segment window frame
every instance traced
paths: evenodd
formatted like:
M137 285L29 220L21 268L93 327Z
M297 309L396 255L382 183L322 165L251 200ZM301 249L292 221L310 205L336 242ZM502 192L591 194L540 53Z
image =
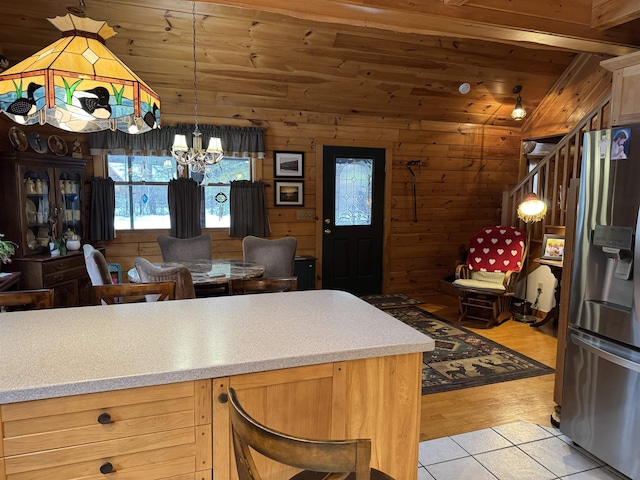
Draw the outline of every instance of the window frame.
M135 228L134 223L134 201L133 188L137 186L165 186L168 188L169 181L164 182L150 181L129 181L125 182L117 180L109 175L110 169L109 159L111 156L118 157L127 157L127 169L132 168L132 158L139 157L165 157L171 159L175 165L175 169L173 178L191 178L192 173L189 168L184 168L181 173L180 166L170 154L166 155L149 154L141 153L136 154L132 153L110 153L103 156L105 176L113 179L116 187L126 186L128 190L129 206L128 210L129 228L125 229L116 227L116 231L139 231L166 230L167 227ZM224 226L207 226L206 188L226 187L230 189L231 182L227 183L216 182L203 185L199 185L202 193L200 211L200 220L202 229L213 230L228 229L230 225ZM248 161L248 169L247 173L249 181L256 181L257 163L258 159L251 157L246 157L224 156L221 161L227 160L234 161ZM126 178L130 178L129 174ZM231 195L227 195L228 199Z

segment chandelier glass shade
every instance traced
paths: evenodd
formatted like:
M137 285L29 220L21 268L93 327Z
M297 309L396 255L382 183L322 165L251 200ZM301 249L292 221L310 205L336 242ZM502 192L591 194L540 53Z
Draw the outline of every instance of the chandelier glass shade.
M185 135L179 134L175 135L171 151L178 164L184 166L188 166L192 172L204 174L206 173L206 167L220 162L224 155L220 138L216 137L211 138L205 151L202 146L202 135L198 127L197 73L196 44L196 31L195 2L192 2L193 49L193 79L195 122L192 141L192 147L189 148ZM206 174L203 181L206 182Z
M0 110L15 122L24 125L47 123L67 131L88 133L103 130L119 130L129 133L142 133L160 127L160 97L105 46L105 40L115 35L115 31L105 21L96 21L86 17L68 14L48 20L63 33L60 39L0 74Z
M535 193L531 192L526 194L523 200L519 205L517 210L517 214L520 219L526 223L534 223L543 219L547 212L547 206L545 202L537 197Z

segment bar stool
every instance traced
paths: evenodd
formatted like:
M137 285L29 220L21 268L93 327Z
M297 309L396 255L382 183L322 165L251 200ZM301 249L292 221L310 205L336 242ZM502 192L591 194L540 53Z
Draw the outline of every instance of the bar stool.
M305 470L293 476L290 480L321 480L327 478L349 480L395 480L379 470L370 468L371 444L370 439L334 440L317 440L295 437L271 429L252 418L242 407L233 388L228 388L228 395L230 406L230 415L236 464L239 480L262 480L252 457L251 449L277 462ZM335 474L328 476L329 472Z

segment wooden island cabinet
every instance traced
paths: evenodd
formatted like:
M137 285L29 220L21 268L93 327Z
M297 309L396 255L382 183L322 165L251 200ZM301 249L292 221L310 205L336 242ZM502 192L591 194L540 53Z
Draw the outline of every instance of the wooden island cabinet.
M3 437L0 447L0 480L109 478L105 471L117 472L112 478L144 480L236 480L226 392L231 385L249 413L274 428L296 435L320 438L370 438L372 442L372 465L399 479L416 479L418 455L422 352L435 348L433 340L345 291L306 291L77 308L3 314L0 320L0 419ZM294 471L262 459L269 480L287 479Z

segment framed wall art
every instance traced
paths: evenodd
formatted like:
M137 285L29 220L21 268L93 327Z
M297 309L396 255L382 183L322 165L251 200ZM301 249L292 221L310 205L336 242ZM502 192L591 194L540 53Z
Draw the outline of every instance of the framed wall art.
M304 206L304 181L275 181L275 206Z
M540 259L562 261L563 259L565 242L565 237L559 235L545 234L543 240L543 241Z
M294 152L274 151L274 178L283 177L300 178L304 178L304 152Z

